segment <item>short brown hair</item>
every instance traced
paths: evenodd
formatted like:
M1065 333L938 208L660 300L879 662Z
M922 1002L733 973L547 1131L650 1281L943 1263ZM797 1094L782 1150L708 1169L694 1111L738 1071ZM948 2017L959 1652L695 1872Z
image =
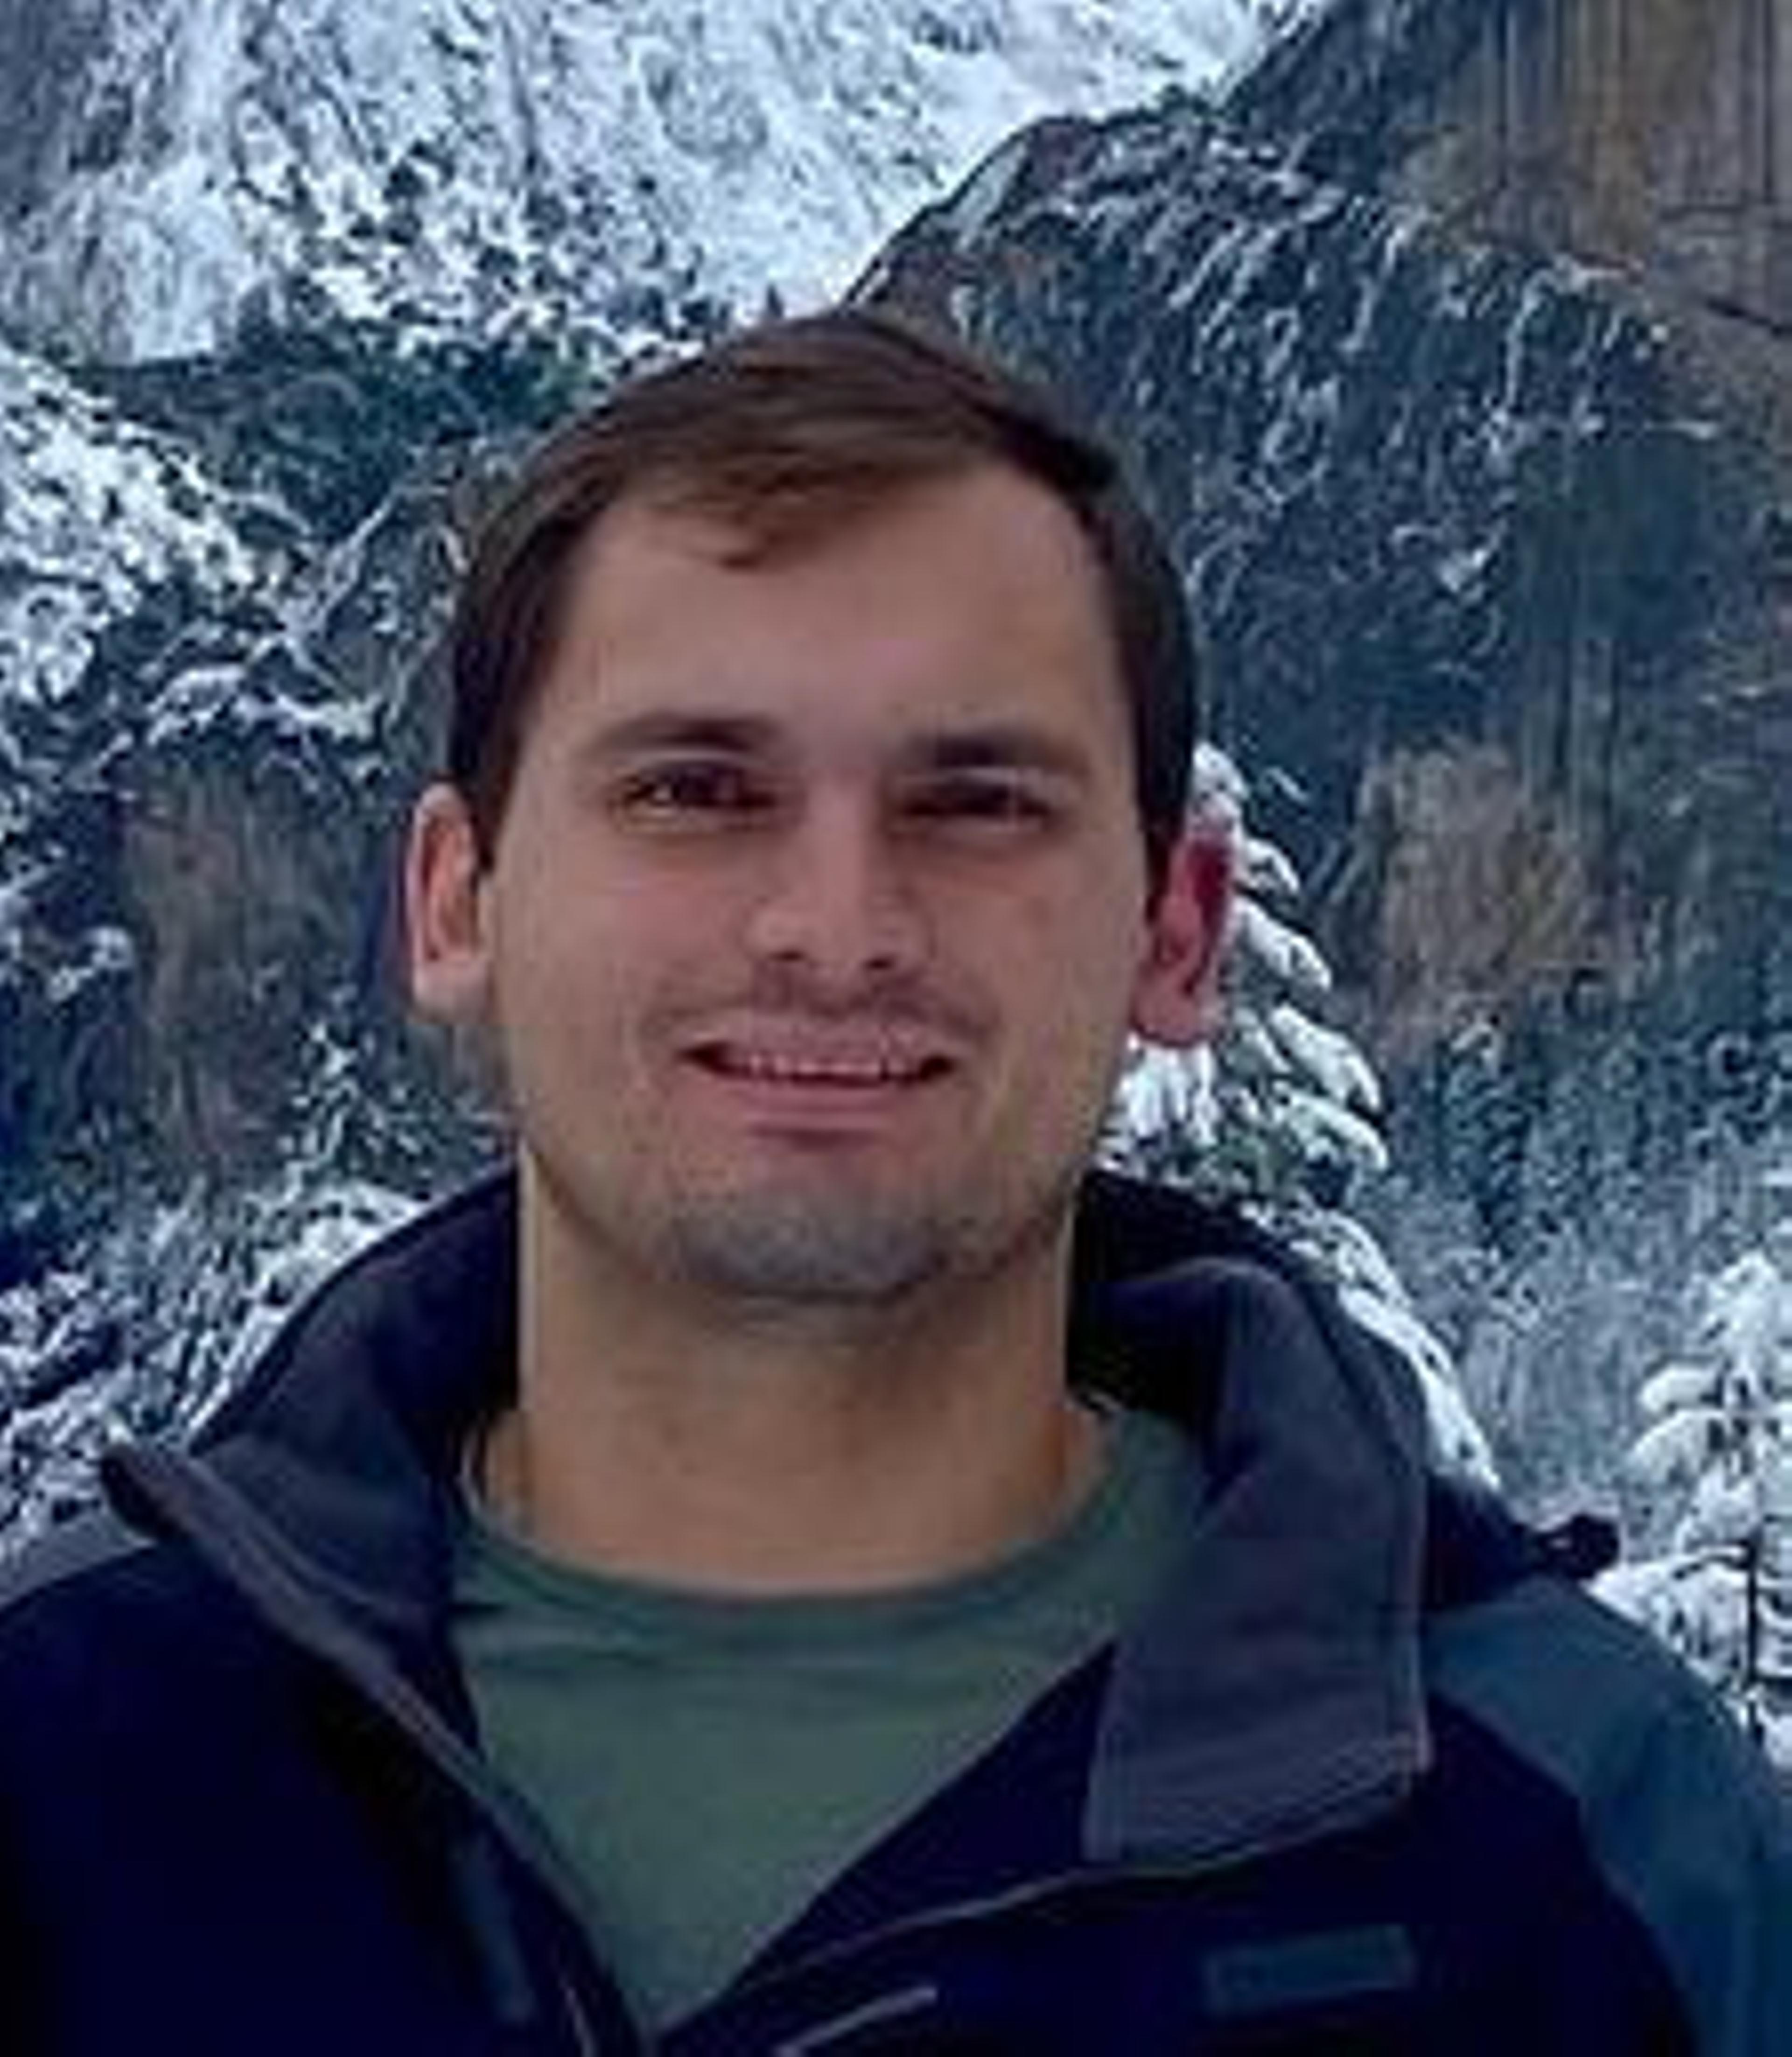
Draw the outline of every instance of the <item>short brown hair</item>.
M548 666L578 545L626 494L721 518L741 529L753 560L795 548L904 487L993 462L1009 465L1052 491L1075 515L1092 545L1103 578L1131 707L1138 803L1154 890L1186 811L1198 697L1193 641L1182 581L1111 451L1066 423L1041 393L949 339L884 311L853 308L766 324L623 386L548 440L494 507L479 534L450 633L451 703L446 771L467 800L481 853L489 862L513 782L531 696Z

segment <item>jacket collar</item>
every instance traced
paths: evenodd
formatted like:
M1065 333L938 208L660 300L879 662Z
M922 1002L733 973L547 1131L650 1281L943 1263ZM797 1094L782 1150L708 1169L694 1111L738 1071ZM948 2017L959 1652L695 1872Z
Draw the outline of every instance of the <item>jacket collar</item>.
M1207 1861L1275 1846L1374 1811L1403 1791L1428 1757L1417 1655L1425 1503L1422 1408L1413 1382L1272 1240L1239 1220L1168 1192L1099 1173L1088 1181L1079 1212L1072 1359L1123 1401L1175 1417L1202 1445L1205 1493L1191 1502L1185 1575L1172 1579L1116 1650L1084 1818L1084 1853L1093 1860ZM502 1175L472 1187L363 1253L299 1311L188 1459L121 1455L108 1479L124 1511L158 1528L238 1523L300 1573L321 1601L416 1678L442 1675L460 1457L471 1427L512 1388L516 1229L515 1183ZM184 1462L208 1474L203 1493L182 1488Z
M206 1472L209 1522L234 1516L303 1570L319 1597L413 1665L439 1646L450 1598L459 1468L470 1433L513 1389L517 1240L515 1181L497 1174L469 1187L359 1253L295 1311L240 1388L208 1422L188 1454L128 1447L108 1457L102 1476L119 1512L142 1528L183 1530L205 1552L204 1516L184 1513L183 1470Z
M1418 1653L1425 1501L1422 1407L1409 1377L1346 1322L1318 1287L1258 1253L1234 1248L1116 1286L1107 1306L1111 1346L1130 1364L1129 1385L1141 1402L1188 1418L1203 1445L1207 1491L1191 1512L1183 1575L1173 1578L1116 1651L1084 1818L1084 1849L1092 1857L1199 1862L1243 1857L1366 1817L1402 1795L1429 1758Z

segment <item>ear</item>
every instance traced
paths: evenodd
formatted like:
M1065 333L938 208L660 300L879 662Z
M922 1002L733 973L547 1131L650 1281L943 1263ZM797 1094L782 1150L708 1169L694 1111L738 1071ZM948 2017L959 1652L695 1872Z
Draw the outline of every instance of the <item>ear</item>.
M1219 1022L1219 973L1229 936L1235 868L1232 830L1224 823L1210 822L1187 828L1172 850L1151 914L1148 950L1135 986L1130 1026L1144 1040L1171 1048L1189 1048L1211 1036Z
M489 915L484 895L487 874L466 799L455 787L441 783L431 785L418 801L410 824L405 862L406 959L413 1006L428 1019L450 1025L476 1025L486 1014L490 969Z

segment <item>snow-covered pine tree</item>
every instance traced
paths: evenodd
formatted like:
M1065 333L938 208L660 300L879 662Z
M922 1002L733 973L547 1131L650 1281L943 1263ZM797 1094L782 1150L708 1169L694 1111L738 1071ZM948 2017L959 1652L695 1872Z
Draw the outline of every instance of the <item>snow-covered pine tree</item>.
M1290 918L1302 890L1298 874L1284 852L1247 826L1247 785L1238 767L1222 751L1204 745L1197 754L1191 807L1234 838L1239 889L1219 1032L1212 1041L1185 1052L1134 1045L1115 1098L1104 1153L1108 1163L1187 1187L1216 1203L1234 1204L1282 1235L1335 1281L1352 1316L1395 1346L1414 1368L1426 1396L1437 1456L1447 1464L1491 1477L1494 1468L1487 1441L1463 1400L1448 1350L1422 1322L1379 1243L1347 1205L1358 1182L1386 1169L1380 1084L1368 1060L1347 1036L1314 1018L1333 982L1322 954Z
M1685 1358L1655 1370L1638 1395L1647 1424L1630 1454L1630 1469L1646 1496L1673 1516L1664 1552L1624 1568L1608 1581L1608 1596L1651 1625L1719 1688L1751 1731L1780 1762L1792 1766L1792 1191L1783 1191L1780 1212L1759 1243L1697 1289L1691 1347Z

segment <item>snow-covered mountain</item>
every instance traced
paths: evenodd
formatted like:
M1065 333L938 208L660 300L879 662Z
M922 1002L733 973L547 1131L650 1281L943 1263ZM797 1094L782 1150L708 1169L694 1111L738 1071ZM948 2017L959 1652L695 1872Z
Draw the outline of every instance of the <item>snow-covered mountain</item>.
M71 712L109 622L133 612L155 586L179 577L209 605L220 605L250 583L252 560L224 497L188 446L137 422L50 365L0 343L0 762L18 775L0 795L0 822L22 803L30 726Z
M836 294L902 218L945 190L1005 133L1046 112L1099 112L1199 85L1254 50L1268 21L1292 11L1269 0L0 0L0 50L18 98L0 146L0 331L50 351L116 360L196 354L228 339L245 315L391 315L482 329L582 319L628 337L664 327L667 305L713 319L757 311L769 293L792 305Z

